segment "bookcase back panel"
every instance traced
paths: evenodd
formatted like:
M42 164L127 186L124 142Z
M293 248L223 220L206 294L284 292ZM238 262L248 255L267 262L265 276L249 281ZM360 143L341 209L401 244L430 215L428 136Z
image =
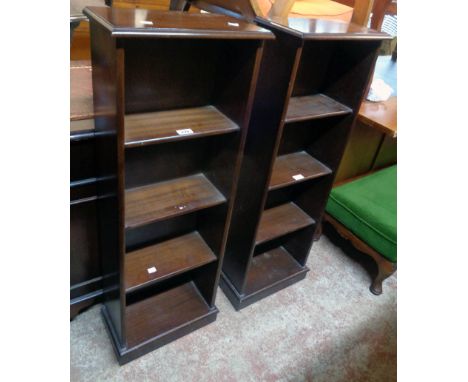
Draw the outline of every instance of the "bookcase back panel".
M241 127L245 125L246 110L249 106L246 101L248 100L254 68L257 56L260 52L259 48L260 44L258 41L227 41L223 43L223 48L220 52L219 68L216 72L216 84L212 100L213 104L222 112Z
M324 202L329 193L333 178L333 173L325 176L300 183L292 186L286 187L271 191L268 194L265 209L272 208L292 201L308 215L317 222L319 221L324 206Z
M350 129L350 120L352 120L352 116L347 115L329 118L298 122L285 125L278 152L278 156L303 151L305 151L314 158L322 163L333 171L337 169L343 148L343 142L345 142Z
M306 150L309 154L326 165L335 173L338 169L339 164L347 142L347 138L351 130L352 126L353 116L350 115L345 117L337 119L329 126L324 126L321 130L320 134L313 139L309 141Z
M141 301L148 299L166 291L177 287L184 284L192 281L193 279L194 270L182 273L176 276L172 277L160 282L154 284L145 288L139 289L131 293L127 293L126 304L126 308Z
M313 42L305 42L303 47L292 93L292 97L304 96L318 93L322 91L327 74L328 69L333 53L335 45L335 41L315 41Z
M282 246L284 248L293 256L300 265L304 266L307 259L307 256L310 250L312 236L315 229L315 225L310 225L310 226L277 238L259 245L255 246L254 256L260 256L266 252L270 251Z
M187 283L194 282L197 288L198 292L202 295L205 302L208 306L212 305L211 300L214 299L214 286L216 282L216 277L217 269L219 265L218 261L215 261L192 270L185 272L149 286L135 291L128 294L126 299L127 307L140 302L154 297L169 290L176 288Z
M170 143L162 145L155 145L126 150L125 167L126 165L126 187L127 189L190 175L201 172L205 169L208 162L208 157L211 150L211 140L198 140L197 142L193 141L186 141Z
M221 205L199 211L197 217L197 228L200 234L216 256L218 256L221 252L224 240L225 240L223 227L225 223L228 211L228 207L227 203L221 204Z
M256 41L204 40L161 40L143 40L125 41L125 110L127 114L214 105L235 122L240 124L243 120L245 107L245 99L248 95L256 51L260 43Z
M177 178L201 172L210 172L211 168L215 166L216 158L222 158L223 154L226 149L224 142L228 139L223 136L168 143L159 145L151 145L139 148L128 149L125 154L126 178L126 188L132 188L149 184Z
M195 212L168 219L163 220L136 228L126 229L125 234L127 252L174 238L193 231L198 231L215 255L219 256L223 239L223 232L222 228L226 218L228 204L224 203L220 205Z
M83 141L72 142L70 146L70 181L82 180L87 178L96 177L96 169L95 167L96 157L94 140L81 140Z
M125 41L125 107L126 113L133 113L166 110L207 105L210 101L214 86L214 74L217 69L221 44L217 41L203 40L171 40L167 39L155 40L143 40Z
M368 81L380 41L365 41L339 40L337 41L306 41L303 46L302 53L292 93L293 97L310 95L322 93L354 110L359 106Z
M226 198L231 198L232 184L237 159L238 161L237 153L240 144L241 136L239 132L219 137L217 139L213 139L210 148L208 160L204 172L207 177Z
M337 119L342 117L336 117L334 118L320 119L316 120L300 122L285 125L281 139L280 145L278 151L278 155L283 155L299 151L306 150L313 141L320 140L322 135L326 133L326 130L332 129Z
M125 231L126 247L127 252L174 238L174 237L181 236L197 229L197 213L192 213L165 220L160 221L132 229L128 229Z
M326 79L323 86L322 92L335 100L344 104L352 109L357 113L369 80L372 75L378 48L381 42L379 41L336 41L336 48L330 61Z

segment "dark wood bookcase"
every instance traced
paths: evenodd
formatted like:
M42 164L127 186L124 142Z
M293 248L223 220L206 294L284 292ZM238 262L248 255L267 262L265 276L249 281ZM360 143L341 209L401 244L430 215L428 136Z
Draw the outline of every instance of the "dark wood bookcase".
M222 13L253 22L274 32L276 39L266 43L251 119L248 131L222 272L221 287L236 309L240 309L304 278L309 269L306 264L313 240L321 221L327 199L352 126L372 72L379 46L386 35L351 24L322 20L294 18L288 19L269 19L256 14L249 1L212 0L191 2L198 7L208 11ZM187 8L187 2L173 1L171 6Z
M90 20L98 176L97 188L100 247L103 258L104 307L103 313L119 362L124 363L215 320L218 311L215 305L215 300L241 159L265 40L274 38L272 33L257 26L224 16L98 7L91 7L84 10Z

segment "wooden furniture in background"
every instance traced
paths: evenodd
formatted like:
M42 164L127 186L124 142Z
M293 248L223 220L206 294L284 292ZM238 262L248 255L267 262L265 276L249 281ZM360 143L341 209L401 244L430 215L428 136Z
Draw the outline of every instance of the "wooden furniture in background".
M98 207L100 247L103 258L104 317L118 360L122 364L165 344L215 320L218 312L215 301L227 233L239 171L240 158L250 117L264 41L274 37L269 31L225 16L110 8L85 8L85 14L90 18L98 180Z
M373 9L374 3L380 0L354 0L353 9L354 7L353 13L352 22L362 26L367 26L368 21L371 13Z
M70 68L70 171L70 318L74 317L82 310L100 301L102 294L102 271L98 244L96 207L97 203L95 157L94 114L92 94L91 65L90 61L73 61Z
M374 77L382 79L395 90L389 100L380 102L363 101L360 107L359 113L355 124L353 128L340 165L335 182L338 183L351 178L367 173L372 170L377 169L397 163L397 83L396 79L397 69L397 62L392 60L390 56L382 56L378 58L375 70Z
M393 165L377 171L371 171L363 175L343 181L338 187L333 189L324 214L324 226L328 236L335 244L342 245L343 241L327 229L326 223L329 223L334 230L343 239L350 242L356 250L371 257L377 265L377 270L370 287L370 291L376 295L382 294L382 282L396 271L397 267L397 175L397 166Z
M74 30L70 45L70 61L77 61L90 60L90 51L89 28L89 22L86 20L79 23L79 24Z
M238 2L224 1L217 0L209 3L194 1L195 5L208 11L226 12L254 22L275 32L276 40L266 45L241 167L241 171L228 238L220 286L236 309L240 309L304 278L309 270L306 265L316 227L320 221L350 129L363 96L380 42L387 36L355 25L315 19L268 19L252 15L256 13L248 1Z
M383 22L384 17L386 14L393 15L397 15L397 0L334 0L337 2L354 8L353 17L352 21L358 25L367 26L369 21L370 14L372 14L370 27L375 30L380 30Z
M348 241L359 251L371 257L377 265L378 269L377 273L373 279L369 289L373 294L378 295L382 294L382 285L383 281L392 275L397 269L397 264L389 261L379 253L355 235L346 227L337 220L333 218L330 214L326 213L324 215L324 222L329 223L343 239Z
M70 47L70 58L72 61L79 60L90 60L89 24L87 18L82 12L84 7L89 6L104 6L106 0L70 0L70 17L71 27L73 24L73 33L71 34Z

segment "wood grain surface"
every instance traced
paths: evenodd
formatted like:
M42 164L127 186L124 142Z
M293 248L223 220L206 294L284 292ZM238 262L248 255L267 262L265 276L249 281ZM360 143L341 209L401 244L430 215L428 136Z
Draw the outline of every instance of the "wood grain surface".
M261 218L255 244L258 245L265 242L298 230L307 226L314 224L314 220L303 211L294 203L290 202L264 211Z
M134 304L127 307L125 312L127 325L127 343L129 347L135 346L146 340L163 334L182 325L186 324L209 313L210 309L199 293L194 283L190 282L169 290Z
M126 228L132 228L164 219L181 215L223 203L227 200L202 173L198 174L127 190L125 193L125 224Z
M280 247L275 249L254 257L250 268L247 275L245 291L248 294L261 290L296 274L304 270L295 259L283 248Z
M304 151L283 155L276 158L270 182L269 191L315 178L330 174L332 171L326 166L308 154Z
M239 130L238 126L213 106L205 106L203 107L191 108L156 112L132 114L125 116L125 147L132 147L150 144L202 137L204 136L217 135ZM190 129L193 133L185 133L180 130L186 130Z
M173 276L201 266L216 260L216 257L197 231L188 234L134 251L125 255L125 287L127 293ZM153 267L157 270L152 273L147 271Z
M86 119L92 119L94 116L93 99L92 76L92 69L90 61L83 60L79 61L71 61L70 68L70 120L74 121Z
M292 97L289 102L285 123L288 123L301 121L315 119L348 114L352 113L352 110L346 106L338 102L323 94L312 95L299 97Z
M397 96L392 96L387 101L375 102L366 101L362 103L359 112L359 118L362 122L379 130L393 138L397 137Z

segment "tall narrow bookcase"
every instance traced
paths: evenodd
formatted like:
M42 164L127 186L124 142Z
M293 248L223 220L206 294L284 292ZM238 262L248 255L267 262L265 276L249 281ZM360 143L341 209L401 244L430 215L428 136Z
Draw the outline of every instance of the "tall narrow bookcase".
M274 38L272 33L256 26L223 16L98 7L89 7L84 12L90 18L98 173L98 207L100 246L103 259L105 301L103 312L119 362L127 362L215 320L218 311L214 303L217 289L239 169L240 157L250 116L264 40Z
M274 32L276 39L266 44L246 143L226 249L220 286L236 309L240 309L304 278L309 269L306 264L316 230L321 221L325 205L352 126L369 80L381 41L390 36L351 24L324 20L295 18L269 19L256 14L249 1L211 0L202 2L192 1L196 6L208 11L224 13L253 22Z

